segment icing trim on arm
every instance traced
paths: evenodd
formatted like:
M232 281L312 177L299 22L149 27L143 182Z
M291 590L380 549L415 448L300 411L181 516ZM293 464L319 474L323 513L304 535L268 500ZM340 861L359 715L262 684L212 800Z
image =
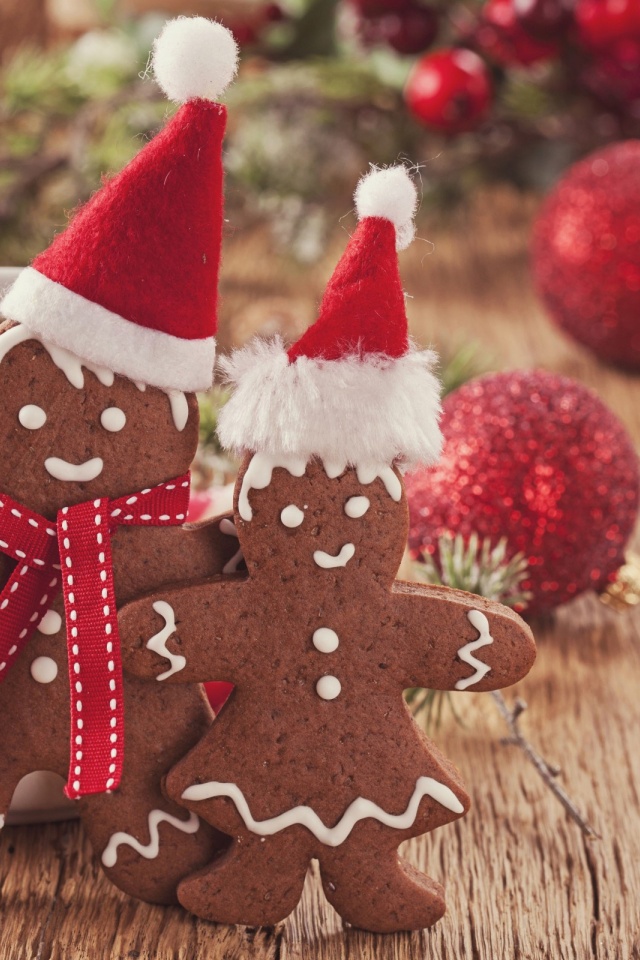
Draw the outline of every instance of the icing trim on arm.
M478 631L479 635L477 639L466 644L457 651L457 655L460 660L475 669L475 673L469 677L456 681L455 690L464 690L482 680L490 671L491 667L473 656L473 652L494 642L494 639L491 634L487 617L480 610L470 610L467 614L467 618L473 627Z
M200 824L199 819L193 811L185 822L170 814L158 809L153 809L148 816L148 825L150 837L149 843L145 845L129 834L124 832L117 832L112 835L102 854L101 860L104 866L109 867L115 866L118 856L117 850L120 845L127 845L131 847L139 854L146 859L154 859L158 857L160 840L158 827L160 823L166 822L187 835L197 833Z
M182 655L172 653L166 646L166 642L176 630L174 611L170 604L165 601L157 601L152 604L153 610L165 620L165 626L147 641L146 648L169 660L170 668L155 678L159 681L163 681L186 667L186 658Z

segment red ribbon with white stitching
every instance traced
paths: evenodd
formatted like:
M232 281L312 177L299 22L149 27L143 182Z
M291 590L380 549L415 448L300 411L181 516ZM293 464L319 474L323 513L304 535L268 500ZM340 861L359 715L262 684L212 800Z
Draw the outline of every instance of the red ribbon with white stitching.
M70 768L65 793L72 798L114 790L120 782L124 756L123 682L110 542L111 536L119 525L167 526L184 524L189 504L190 474L141 492L114 500L103 498L59 510L56 525L0 493L0 550L18 562L0 597L0 684L7 674L62 585L65 607L71 701Z

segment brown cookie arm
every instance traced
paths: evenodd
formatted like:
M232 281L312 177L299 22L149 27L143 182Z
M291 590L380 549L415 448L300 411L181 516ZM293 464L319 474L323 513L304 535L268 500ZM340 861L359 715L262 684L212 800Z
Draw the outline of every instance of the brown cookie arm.
M240 579L226 580L215 578L210 580L160 590L126 605L118 614L124 670L134 675L171 683L205 682L214 679L237 683L238 665L243 661L242 642L236 623L245 610L250 588L246 581Z
M434 689L484 691L503 688L515 683L527 674L534 661L536 653L533 636L527 624L514 612L501 604L461 591L448 588L397 582L394 587L392 625L403 686L420 686Z
M118 528L112 540L116 594L120 606L149 591L158 590L165 585L175 585L176 580L193 581L223 573L230 573L242 568L242 559L232 514L182 526L150 527L129 526Z

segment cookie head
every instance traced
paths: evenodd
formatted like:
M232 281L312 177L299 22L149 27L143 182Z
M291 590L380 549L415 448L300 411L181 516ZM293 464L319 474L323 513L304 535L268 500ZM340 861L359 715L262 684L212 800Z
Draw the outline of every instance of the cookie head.
M240 472L236 489L236 515L239 536L250 574L276 576L280 579L303 574L313 578L329 573L331 583L338 576L375 578L388 583L395 577L402 558L407 532L407 508L400 476L392 467L373 469L344 467L322 463L318 458L306 462L292 458L272 458L257 454L247 456Z
M131 381L104 368L85 364L68 352L27 337L23 327L5 327L0 333L0 375L5 399L0 412L0 490L39 513L53 517L58 509L96 497L116 497L155 485L187 471L197 446L198 417L196 397L176 391L169 393Z

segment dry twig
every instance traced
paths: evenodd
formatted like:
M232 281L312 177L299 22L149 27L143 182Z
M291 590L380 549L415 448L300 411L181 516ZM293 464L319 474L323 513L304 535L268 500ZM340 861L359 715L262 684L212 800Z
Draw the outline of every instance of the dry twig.
M491 695L508 727L510 732L510 736L502 739L502 743L506 745L513 745L520 748L537 771L544 782L566 810L569 816L580 828L587 838L595 838L599 836L594 829L580 812L573 801L556 780L561 772L559 767L550 765L534 748L522 733L519 727L519 718L527 708L527 704L521 698L517 698L512 709L509 708L501 692L493 691Z

